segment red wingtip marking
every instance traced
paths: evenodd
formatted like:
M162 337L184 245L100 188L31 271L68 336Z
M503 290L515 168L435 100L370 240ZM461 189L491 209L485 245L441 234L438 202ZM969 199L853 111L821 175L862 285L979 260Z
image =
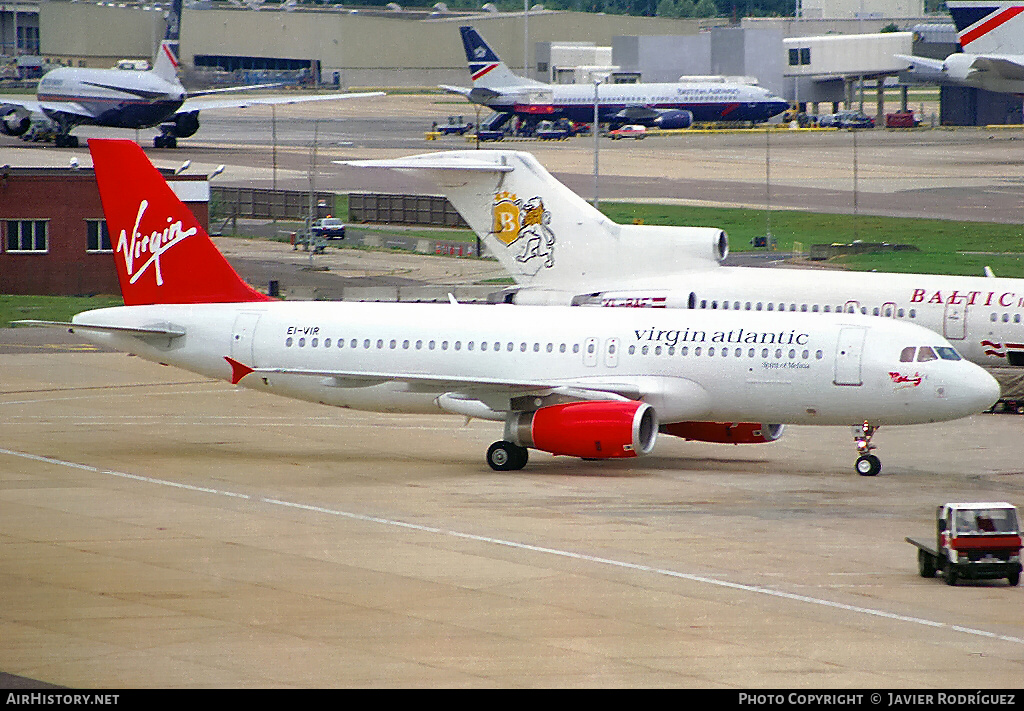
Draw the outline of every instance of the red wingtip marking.
M229 357L225 356L225 359L232 368L231 382L233 385L239 383L239 381L249 374L255 371L254 369L239 362Z

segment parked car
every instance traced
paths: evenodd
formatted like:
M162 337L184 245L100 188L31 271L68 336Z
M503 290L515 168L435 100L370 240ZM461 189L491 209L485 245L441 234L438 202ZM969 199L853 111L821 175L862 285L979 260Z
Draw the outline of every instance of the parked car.
M325 239L344 239L345 235L345 224L340 218L327 217L314 222L311 227L311 232L314 237Z
M641 141L646 135L647 130L645 126L641 125L625 125L619 128L608 132L608 136L614 140L625 138L633 138Z
M886 114L886 127L891 128L911 128L916 127L921 124L912 111L897 112Z
M832 114L821 116L818 122L819 127L850 128L872 128L876 125L874 118L868 116L859 111L842 111Z

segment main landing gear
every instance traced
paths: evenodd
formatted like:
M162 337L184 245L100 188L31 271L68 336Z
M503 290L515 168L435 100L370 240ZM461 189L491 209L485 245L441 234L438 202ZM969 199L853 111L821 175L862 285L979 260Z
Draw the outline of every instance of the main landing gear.
M508 441L499 441L492 444L487 451L487 462L491 468L497 471L512 471L524 468L528 460L528 449Z
M878 457L869 452L877 447L871 444L871 439L877 429L866 421L858 428L855 428L854 440L859 456L855 464L856 472L862 476L875 476L881 471L881 463Z

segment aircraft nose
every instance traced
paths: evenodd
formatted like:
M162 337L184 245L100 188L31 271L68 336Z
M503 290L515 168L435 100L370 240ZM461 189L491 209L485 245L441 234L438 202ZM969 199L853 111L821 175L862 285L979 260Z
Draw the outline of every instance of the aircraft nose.
M962 389L960 401L966 414L973 414L984 411L993 405L1001 396L1001 388L998 382L984 369L972 363L962 363L969 368L957 384Z

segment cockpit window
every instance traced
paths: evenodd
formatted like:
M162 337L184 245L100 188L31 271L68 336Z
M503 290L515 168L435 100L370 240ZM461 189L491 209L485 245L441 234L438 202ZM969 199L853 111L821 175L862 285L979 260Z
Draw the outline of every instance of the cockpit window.
M913 362L916 351L916 347L907 347L902 350L900 358L900 362Z
M937 347L936 350L940 358L944 360L957 361L961 360L961 357L955 349L948 347Z
M938 359L938 357L933 349L926 346L919 349L917 359L918 362L925 362Z

